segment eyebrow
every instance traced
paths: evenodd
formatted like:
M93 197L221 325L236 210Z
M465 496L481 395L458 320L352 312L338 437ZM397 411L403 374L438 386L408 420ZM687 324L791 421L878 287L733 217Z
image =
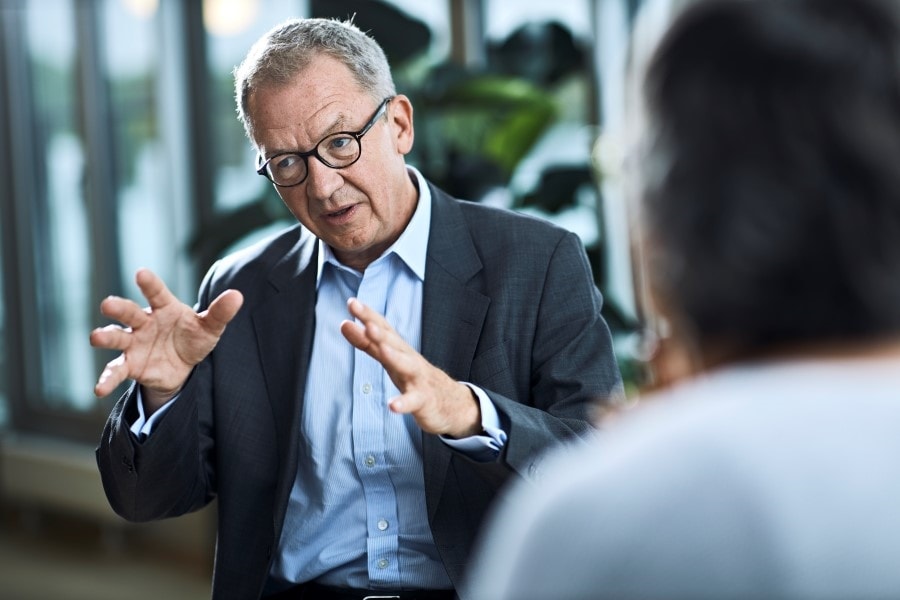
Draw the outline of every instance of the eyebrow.
M324 133L319 137L317 143L326 137L339 132L347 131L346 124L349 118L346 114L340 113L334 121L326 128ZM295 147L290 149L277 149L262 155L264 161L276 156L284 154L302 152L306 152L309 150L302 150ZM303 123L298 123L295 125L299 126Z

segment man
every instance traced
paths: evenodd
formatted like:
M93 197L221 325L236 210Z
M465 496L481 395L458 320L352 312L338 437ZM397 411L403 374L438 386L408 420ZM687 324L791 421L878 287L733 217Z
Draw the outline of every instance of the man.
M900 598L900 462L900 234L900 21L895 3L872 0L722 0L695 3L680 16L657 48L644 80L649 122L639 211L640 245L654 313L667 325L665 370L676 382L610 423L592 446L547 461L541 487L520 483L488 533L467 588L475 599L834 598Z
M413 143L413 109L407 97L395 91L387 61L376 43L349 23L306 18L287 22L262 37L235 72L239 114L259 154L259 173L269 178L301 225L214 264L202 284L196 310L178 302L154 274L142 269L136 279L150 306L146 312L129 300L109 297L101 305L103 314L124 324L93 331L92 345L124 351L101 374L95 392L104 396L129 377L137 381L111 413L96 455L112 507L125 518L141 521L183 514L218 498L218 535L213 590L214 598L451 598L467 564L474 535L498 488L512 476L534 477L543 450L562 441L590 434L590 410L622 392L607 327L600 315L601 301L578 237L542 221L451 199L404 163Z

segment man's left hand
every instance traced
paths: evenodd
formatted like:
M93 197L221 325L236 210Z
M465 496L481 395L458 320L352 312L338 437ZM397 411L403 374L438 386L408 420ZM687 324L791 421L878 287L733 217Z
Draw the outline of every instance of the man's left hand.
M346 320L341 323L341 332L350 343L381 363L401 394L389 401L389 409L396 413L411 413L420 428L428 433L455 438L462 438L480 433L482 429L479 403L473 392L465 385L454 380L441 370L430 363L404 340L392 327L385 318L355 298L348 300L349 311L360 323Z

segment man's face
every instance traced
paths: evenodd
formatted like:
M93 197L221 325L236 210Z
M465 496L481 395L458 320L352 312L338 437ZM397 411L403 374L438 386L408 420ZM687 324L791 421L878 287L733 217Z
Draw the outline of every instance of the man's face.
M275 187L288 208L302 224L331 247L341 262L361 271L395 241L405 228L416 206L417 193L406 170L404 156L413 146L412 109L407 98L401 95L394 98L386 107L385 115L376 121L361 140L361 155L358 161L343 169L331 169L313 156L307 157L308 173L306 180L295 187ZM339 60L320 55L287 86L257 89L249 103L256 147L264 160L284 152L305 152L311 150L326 136L341 131L358 132L373 114L381 101L364 92L354 80L349 70Z

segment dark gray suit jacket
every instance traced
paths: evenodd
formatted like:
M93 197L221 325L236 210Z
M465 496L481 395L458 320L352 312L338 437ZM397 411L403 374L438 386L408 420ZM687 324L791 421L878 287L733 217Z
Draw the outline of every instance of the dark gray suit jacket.
M601 296L594 285L582 244L575 235L538 219L454 199L432 187L433 206L423 297L422 355L453 377L483 387L497 408L509 439L497 463L479 464L450 449L437 436L423 434L425 500L433 537L451 581L458 584L482 519L499 488L510 475L535 476L543 450L561 440L589 434L592 408L622 393L607 325L600 316ZM145 521L184 514L218 499L218 531L213 598L257 598L261 593L280 534L299 455L299 426L313 336L316 292L317 240L299 224L272 239L219 261L210 270L200 288L199 310L229 287L242 291L245 303L210 356L195 368L180 396L144 443L139 443L127 427L136 417L134 388L117 403L105 427L97 455L105 491L115 512L130 520Z

